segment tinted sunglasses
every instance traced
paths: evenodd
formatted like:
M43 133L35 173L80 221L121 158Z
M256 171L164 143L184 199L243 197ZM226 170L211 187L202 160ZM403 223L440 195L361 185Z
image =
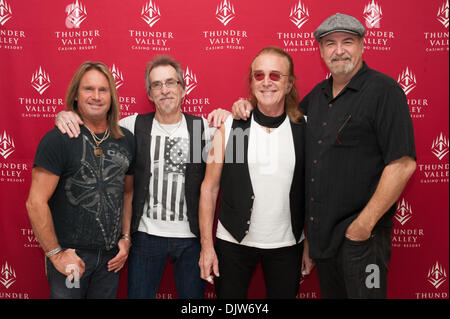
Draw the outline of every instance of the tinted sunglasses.
M280 80L282 76L287 76L289 75L284 75L280 73L272 71L272 72L269 73L269 76L270 80L274 81L278 81ZM260 81L264 80L265 76L265 73L260 71L255 71L257 72L253 72L253 76L256 81Z

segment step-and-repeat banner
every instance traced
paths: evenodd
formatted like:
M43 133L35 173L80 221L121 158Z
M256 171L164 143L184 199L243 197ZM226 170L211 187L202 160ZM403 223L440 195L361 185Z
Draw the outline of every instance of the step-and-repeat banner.
M229 109L236 99L248 96L247 75L251 60L261 48L270 45L279 46L291 54L294 59L300 96L304 96L315 84L329 76L312 33L324 19L336 12L354 15L366 26L364 58L370 67L385 73L397 80L405 91L414 125L417 154L417 169L399 200L392 237L392 257L390 265L388 298L448 298L449 286L449 7L448 0L345 0L341 1L323 0L191 0L68 0L60 1L38 0L0 0L0 282L0 298L48 298L49 290L44 270L44 254L32 231L25 206L30 184L33 159L39 141L45 132L52 128L55 115L64 108L65 92L76 68L85 60L101 61L109 66L115 78L120 98L122 117L155 109L146 97L144 72L147 61L159 54L170 54L182 63L187 86L187 95L182 107L185 112L202 116L219 107ZM157 297L163 299L177 298L172 266L168 263ZM303 299L321 298L315 270L308 278L303 279L297 297ZM249 298L265 298L265 291L262 273L258 268L249 291ZM121 273L119 298L126 298L127 268ZM208 286L205 298L215 298L213 286Z

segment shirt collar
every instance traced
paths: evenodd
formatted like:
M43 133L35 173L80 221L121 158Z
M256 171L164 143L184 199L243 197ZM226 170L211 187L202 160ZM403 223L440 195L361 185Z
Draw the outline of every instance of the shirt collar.
M365 77L366 72L370 69L364 61L363 60L363 64L359 71L355 74L347 85L346 88L351 89L357 91L360 89L363 84ZM332 76L330 76L328 80L324 81L324 85L322 87L323 92L329 97L331 97L332 84L333 82Z

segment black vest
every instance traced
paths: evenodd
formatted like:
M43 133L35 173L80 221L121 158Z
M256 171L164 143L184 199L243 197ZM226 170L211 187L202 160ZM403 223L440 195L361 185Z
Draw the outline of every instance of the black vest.
M248 160L247 155L249 134L244 134L244 139L239 141L239 135L233 134L234 129L240 129L245 130L250 128L251 119L245 121L239 120L234 120L226 148L225 158L222 171L221 182L221 189L222 193L221 198L218 218L222 224L233 237L240 243L247 233L249 228L250 217L252 212L254 197L248 166ZM292 182L290 190L290 206L292 230L297 242L300 238L304 226L305 206L304 158L305 144L305 123L303 121L298 124L291 122L291 126L295 152L295 168ZM243 143L244 154L240 154L235 151L237 147L242 150L241 144Z
M199 117L183 113L185 117L189 134L190 144L189 160L186 166L185 177L185 196L187 207L187 213L190 229L193 234L199 237L198 213L201 184L203 180L206 166L203 154L205 144L203 120ZM149 184L151 175L150 168L151 159L150 154L151 132L155 112L144 114L139 114L136 119L134 133L136 141L136 157L134 183L133 204L133 211L131 223L131 233L137 232L143 212L145 202L149 197Z

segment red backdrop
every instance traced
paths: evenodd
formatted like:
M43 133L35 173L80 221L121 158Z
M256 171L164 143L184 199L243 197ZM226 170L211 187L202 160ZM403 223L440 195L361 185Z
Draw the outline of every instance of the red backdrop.
M43 134L52 127L55 114L64 109L64 97L67 86L76 68L85 60L104 61L115 74L123 116L151 111L153 107L146 97L144 81L145 63L157 54L170 54L180 61L186 72L189 93L183 105L183 111L204 116L217 107L230 109L233 101L247 94L246 76L251 59L263 46L276 45L287 50L293 56L301 97L326 76L328 72L320 57L312 32L327 17L336 12L347 13L360 19L367 27L364 56L369 66L390 75L400 83L407 94L415 131L417 155L417 170L400 198L392 239L392 257L390 266L388 298L448 298L449 234L449 127L448 123L449 97L449 15L448 0L402 0L396 1L376 0L299 0L274 1L204 0L191 1L135 0L131 1L109 0L22 1L16 0L0 0L0 113L0 298L47 298L49 294L44 269L44 256L30 226L25 207L35 150ZM301 284L297 298L320 298L316 271ZM167 299L176 297L172 266L168 265L157 297ZM249 298L265 298L264 283L259 269L250 287ZM126 268L121 276L119 297L126 298ZM208 286L206 298L214 298L213 288Z

